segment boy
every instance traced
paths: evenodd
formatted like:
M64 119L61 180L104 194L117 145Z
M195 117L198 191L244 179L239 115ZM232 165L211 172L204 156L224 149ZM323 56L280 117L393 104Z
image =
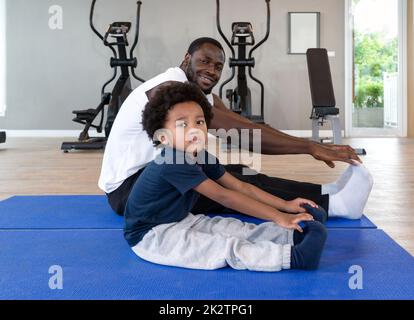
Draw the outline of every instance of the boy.
M217 159L205 151L205 140L207 136L207 128L212 116L209 103L202 92L194 84L173 82L160 88L147 105L143 113L143 128L152 140L163 147L161 154L147 166L136 182L129 196L125 210L125 237L134 252L143 259L159 264L198 269L217 269L228 265L233 268L260 271L277 271L291 268L308 270L317 268L326 238L326 231L324 226L307 213L303 206L318 207L312 201L300 198L290 201L285 201L237 179L227 173ZM257 225L245 223L237 219L218 217L211 218L204 215L193 216L190 212L199 194L203 195L229 208L243 213L271 221ZM303 230L298 224L303 221L305 226Z

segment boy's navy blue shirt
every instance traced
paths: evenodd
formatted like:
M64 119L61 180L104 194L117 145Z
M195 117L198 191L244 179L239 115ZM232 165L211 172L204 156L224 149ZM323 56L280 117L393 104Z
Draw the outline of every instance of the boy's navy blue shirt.
M145 235L150 229L160 224L166 224L180 221L186 217L191 210L199 195L194 188L207 179L217 180L223 176L225 172L224 168L214 156L205 151L198 154L196 160L186 157L185 152L170 148L165 148L155 160L149 163L137 180L130 193L126 206L124 214L125 218L124 236L128 243L131 247L135 246Z

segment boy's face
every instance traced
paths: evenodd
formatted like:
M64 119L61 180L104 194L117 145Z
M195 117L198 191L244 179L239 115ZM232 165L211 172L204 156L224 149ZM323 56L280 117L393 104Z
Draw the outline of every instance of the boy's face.
M205 143L207 135L207 127L202 108L195 102L183 102L175 105L169 110L166 122L163 128L167 129L167 134L163 135L160 139L161 142L182 151L193 154L199 152L205 148Z

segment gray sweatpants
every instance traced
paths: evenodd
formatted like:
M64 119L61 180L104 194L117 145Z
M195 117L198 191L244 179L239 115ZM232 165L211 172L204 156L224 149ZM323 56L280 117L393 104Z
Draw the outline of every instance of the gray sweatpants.
M131 249L142 259L158 264L197 269L215 269L222 268L228 265L235 269L245 269L259 271L277 271L290 268L290 256L293 243L293 230L283 228L272 222L266 222L259 225L243 222L237 219L231 218L215 217L211 218L204 215L194 215L190 213L186 218L179 222L159 225L150 230L138 244Z

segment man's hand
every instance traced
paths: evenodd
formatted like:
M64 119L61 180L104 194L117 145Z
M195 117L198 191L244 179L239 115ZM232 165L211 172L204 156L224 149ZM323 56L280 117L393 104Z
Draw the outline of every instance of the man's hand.
M290 213L305 213L307 209L303 208L304 203L305 204L307 204L311 206L312 207L317 208L318 206L317 204L310 200L301 198L297 198L295 199L290 201L286 201L286 205L283 209L283 211Z
M274 221L276 223L282 227L290 229L294 229L300 232L303 232L303 230L299 225L300 222L305 221L310 221L314 220L312 216L313 215L311 215L307 213L302 213L294 215L285 213L280 213Z
M350 164L355 165L355 161L362 163L360 159L353 148L347 145L325 145L314 143L310 148L310 154L317 160L324 161L329 167L334 168L335 166L334 161L341 161L346 162Z

